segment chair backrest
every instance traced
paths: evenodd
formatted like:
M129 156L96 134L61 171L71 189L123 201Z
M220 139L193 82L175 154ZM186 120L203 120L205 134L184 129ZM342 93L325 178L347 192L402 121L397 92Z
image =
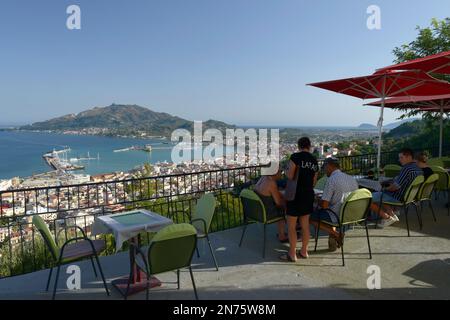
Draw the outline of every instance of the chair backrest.
M196 228L196 229L201 231L206 234L209 230L212 220L214 216L216 205L216 200L213 194L209 193L206 193L200 197L197 201L194 211L192 215L192 219L198 219L198 218L202 219L206 222L206 226L207 230L203 230L205 225L199 221L194 221L193 224Z
M320 190L324 190L328 177L326 175L322 177L317 181L317 182L314 188Z
M431 199L432 193L439 179L439 175L436 173L434 173L425 180L420 189L418 193L417 199L420 200L424 200Z
M396 176L400 173L401 169L401 166L394 164L387 164L383 169L386 177L392 178Z
M443 162L444 168L450 168L450 157L443 157L441 158Z
M193 226L187 223L170 225L162 229L153 237L148 250L148 260L151 275L179 269L187 267L191 265L191 261L196 247L197 237L197 232Z
M341 224L347 224L356 223L365 220L367 216L369 208L371 204L372 198L371 192L366 188L356 190L349 194L342 205L340 214Z
M60 250L59 249L56 243L54 238L52 236L47 224L45 222L40 216L36 215L34 215L32 219L32 222L43 238L46 245L55 261L59 259Z
M434 166L445 167L444 160L443 158L430 158L432 159L428 159L428 165L430 166Z
M243 206L243 210L244 216L246 220L252 220L264 223L267 221L265 207L262 201L258 195L254 191L247 189L243 189L240 194L240 198Z
M414 202L424 181L424 177L425 176L421 175L415 178L406 191L403 200L406 205L407 204Z
M435 187L436 190L440 191L444 191L449 189L450 185L450 176L448 172L442 167L438 166L430 166L433 172L439 175L439 179Z

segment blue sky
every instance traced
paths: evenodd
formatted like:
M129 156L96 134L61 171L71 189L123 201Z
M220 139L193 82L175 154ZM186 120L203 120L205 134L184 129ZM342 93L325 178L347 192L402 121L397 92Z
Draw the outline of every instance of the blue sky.
M305 86L306 83L371 73L376 68L391 64L393 59L392 48L415 39L417 25L428 26L431 18L445 18L450 13L450 0L413 1L409 0L314 0L66 0L1 0L0 5L0 123L32 122L114 103L137 104L194 120L216 119L236 124L313 126L318 125L356 125L362 122L376 123L379 111L363 106L360 100ZM74 3L81 7L82 30L66 29L66 7ZM367 7L373 4L381 7L382 30L373 31L366 29ZM399 115L388 110L385 120L392 121Z

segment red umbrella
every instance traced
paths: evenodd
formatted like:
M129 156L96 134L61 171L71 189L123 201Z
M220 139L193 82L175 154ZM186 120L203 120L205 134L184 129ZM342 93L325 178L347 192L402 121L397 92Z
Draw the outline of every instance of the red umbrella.
M420 58L397 64L382 68L377 70L377 72L384 72L388 70L420 70L424 71L428 73L445 74L450 74L450 51L446 51L438 54L432 55L422 58Z
M405 71L389 71L380 72L367 76L350 78L309 84L309 85L336 92L364 99L370 99L377 98L381 99L381 106L380 117L378 122L379 136L378 150L377 167L380 168L383 117L384 111L384 100L389 97L410 96L441 95L446 94L450 94L450 85L447 81L438 80L419 70Z
M420 96L398 97L392 98L384 101L384 106L390 108L405 109L417 109L424 112L440 112L440 132L439 153L439 157L442 157L443 137L443 112L450 112L450 94L446 95L430 96ZM367 104L371 106L382 106L382 100Z

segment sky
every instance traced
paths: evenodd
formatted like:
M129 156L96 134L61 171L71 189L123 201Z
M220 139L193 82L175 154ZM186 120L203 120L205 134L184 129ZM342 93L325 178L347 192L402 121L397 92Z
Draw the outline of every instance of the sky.
M364 123L377 123L378 108L364 107L362 100L306 86L307 83L370 74L377 68L392 64L394 58L392 51L395 47L414 40L417 34L416 26L427 27L433 17L443 19L450 14L450 0L413 1L409 0L188 0L0 0L0 124L29 123L110 104L136 104L192 120L215 119L238 125L303 126L349 126ZM69 30L66 25L68 6L76 4L81 8L81 30ZM372 4L381 8L381 30L368 30L366 22L369 16L367 9ZM399 114L389 110L385 114L386 123L395 121Z

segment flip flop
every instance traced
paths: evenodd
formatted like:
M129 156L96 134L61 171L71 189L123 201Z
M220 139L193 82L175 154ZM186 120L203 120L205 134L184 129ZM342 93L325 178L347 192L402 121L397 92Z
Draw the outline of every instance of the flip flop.
M285 262L296 262L296 260L292 259L290 255L287 253L283 253L283 254L279 256L279 259Z

